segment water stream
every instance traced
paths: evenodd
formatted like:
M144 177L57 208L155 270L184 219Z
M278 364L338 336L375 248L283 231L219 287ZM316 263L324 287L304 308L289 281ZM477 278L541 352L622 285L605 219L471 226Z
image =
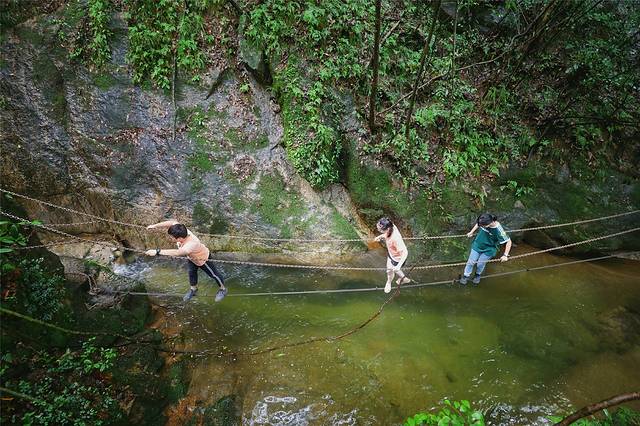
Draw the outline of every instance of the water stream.
M636 260L609 259L601 261L486 279L478 287L453 285L404 290L373 323L352 336L334 343L322 342L234 360L212 357L190 360L190 397L204 406L232 393L242 404L243 424L397 424L414 413L436 407L444 398L467 399L485 412L489 424L548 424L546 418L627 391L640 389L640 266ZM214 284L201 274L200 295L187 305L178 297L155 299L166 306L166 323L184 335L184 347L191 349L218 348L239 351L258 349L311 337L341 334L370 317L387 297L381 292L301 295L273 297L228 297L220 304L202 295L215 295ZM265 291L383 286L385 277L382 272L334 272L223 266L231 294ZM150 263L141 273L139 264L122 268L130 274L136 267L152 292L184 293L188 288L186 270L183 264L171 261ZM487 273L565 262L567 258L544 254L487 266ZM421 282L453 277L461 271L444 269L411 274ZM384 265L384 253L369 254L372 266Z

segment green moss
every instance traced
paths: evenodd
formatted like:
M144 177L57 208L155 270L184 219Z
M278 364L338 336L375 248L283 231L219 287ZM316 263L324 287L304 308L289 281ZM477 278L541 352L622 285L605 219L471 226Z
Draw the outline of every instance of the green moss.
M68 26L72 28L76 27L85 14L86 12L83 7L83 3L79 1L69 1L62 10L62 15L61 17Z
M350 239L354 239L359 238L353 226L349 222L349 221L345 218L334 208L331 215L333 234L341 238Z
M258 148L264 148L268 146L269 144L269 140L267 135L266 134L262 134L257 138L253 141L253 145L254 145Z
M190 155L187 159L187 163L194 173L195 172L207 173L213 170L214 166L207 153L201 151L197 151Z
M246 210L247 208L247 204L243 197L242 197L240 193L235 193L237 194L236 196L232 198L230 203L232 208L235 212L242 212Z
M37 57L33 64L33 77L37 82L42 83L46 83L59 78L60 73L55 65L52 60L50 56L44 54Z
M243 138L241 137L240 132L239 130L233 128L229 128L229 129L225 131L224 136L227 142L233 146L238 147L242 146L243 142Z
M17 34L20 39L29 43L35 46L41 45L44 42L45 38L39 31L25 26L22 26L17 30Z
M240 423L240 415L236 406L237 404L237 398L233 395L227 396L220 399L213 405L206 408L203 414L203 423L207 425L226 426L232 426Z
M171 403L175 403L185 396L188 390L188 383L184 380L185 372L185 367L184 362L180 361L173 364L170 368L168 374L169 385L168 390L168 399Z
M387 206L387 211L391 206L389 195L392 191L391 179L386 171L382 169L376 169L360 163L355 152L352 151L349 155L347 166L346 175L347 186L354 202L361 207L373 208Z
M93 75L93 84L100 89L104 91L108 90L115 85L117 81L112 75L108 74L101 74L97 75Z
M205 229L207 233L223 234L227 232L228 228L228 223L223 213L215 206L208 208L202 203L198 202L194 207L193 214L192 216L194 225L196 225L198 229Z
M305 232L310 225L310 221L303 221L302 216L304 213L304 203L298 194L288 193L285 189L285 185L281 176L277 174L265 174L261 178L258 184L257 190L260 196L259 201L251 207L251 211L260 215L264 221L280 229L280 236L284 238L288 238L294 234L300 234Z
M33 75L34 80L38 82L41 87L45 98L50 105L53 117L60 123L66 123L67 104L64 87L64 78L53 62L50 56L44 54L39 56L34 62Z
M226 109L219 111L215 108L214 107L210 107L207 111L207 116L211 118L221 119L225 119L229 117L229 113Z
M358 239L359 237L354 228L352 224L344 217L334 208L331 215L332 229L332 235L337 238L350 239ZM352 248L356 248L363 249L363 242L351 242L347 245Z
M258 105L256 104L254 104L253 108L253 112L254 116L258 119L260 119L262 114L261 115L261 111Z

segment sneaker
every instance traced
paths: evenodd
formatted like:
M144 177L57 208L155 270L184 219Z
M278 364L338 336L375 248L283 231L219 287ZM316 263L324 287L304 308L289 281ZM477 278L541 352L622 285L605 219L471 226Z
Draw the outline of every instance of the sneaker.
M197 289L192 289L190 288L188 292L184 295L183 300L183 301L187 302L191 300L196 294L197 293Z
M463 274L459 280L459 283L462 285L466 285L468 281L469 277L464 275Z
M410 283L412 281L407 277L406 276L402 278L400 278L395 282L399 285Z
M477 274L473 277L472 283L476 285L480 283L481 279L481 275Z
M384 288L384 292L386 293L390 293L391 291L391 282L387 282Z
M215 302L220 302L226 295L228 291L227 287L223 289L219 289L216 294L215 298Z

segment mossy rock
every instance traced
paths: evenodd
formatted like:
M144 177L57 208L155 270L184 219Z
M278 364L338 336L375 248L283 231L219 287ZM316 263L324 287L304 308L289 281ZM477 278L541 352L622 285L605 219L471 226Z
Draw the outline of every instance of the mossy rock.
M203 424L213 426L233 426L239 424L241 419L241 414L238 399L235 395L229 395L219 399L215 404L206 408L203 414Z
M203 230L208 233L217 234L226 234L229 228L229 223L226 219L224 214L217 205L208 208L202 202L197 202L194 207L192 218L196 230Z
M127 387L136 396L125 424L132 424L151 425L162 424L166 421L163 410L170 401L170 381L165 377L159 374L165 362L153 347L146 345L138 345L130 348L117 358L113 373L113 381L120 388Z
M304 234L311 224L309 220L303 220L303 216L305 212L304 201L301 196L293 191L288 191L281 175L277 173L265 174L261 176L257 186L257 190L259 197L258 201L251 206L251 212L259 214L262 219L267 223L279 229L279 237L287 238L291 237L295 234L300 235Z
M183 359L171 365L169 369L168 374L169 385L168 386L168 400L172 403L176 403L187 394L189 386L187 375L187 368L186 363Z
M607 342L606 346L615 348L617 352L622 353L633 348L640 343L640 312L633 308L621 306L598 316L598 320L601 327L600 332L601 338L603 342Z
M559 371L569 366L575 365L586 353L598 351L600 343L592 329L588 328L586 322L574 322L571 327L559 328L558 324L547 321L540 314L533 317L529 314L528 327L513 326L503 329L500 339L501 349L508 353L529 360L549 365L549 371L555 369Z

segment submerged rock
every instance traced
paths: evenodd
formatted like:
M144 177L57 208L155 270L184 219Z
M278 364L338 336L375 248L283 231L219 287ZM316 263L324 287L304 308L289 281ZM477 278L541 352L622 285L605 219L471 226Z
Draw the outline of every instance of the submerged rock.
M607 346L612 347L619 352L624 352L640 344L640 312L633 308L622 306L601 314L598 319L601 326L601 331L600 335L602 340Z

